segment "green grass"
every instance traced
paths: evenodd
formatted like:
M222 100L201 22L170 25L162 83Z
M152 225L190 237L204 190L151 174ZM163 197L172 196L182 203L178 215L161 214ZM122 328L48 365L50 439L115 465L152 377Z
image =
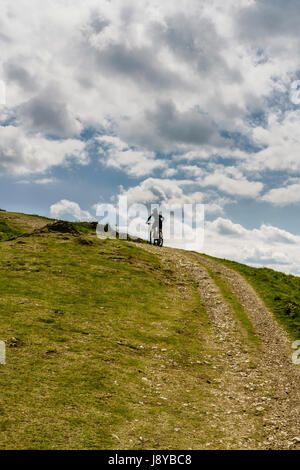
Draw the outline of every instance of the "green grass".
M95 228L92 223L86 222L72 222L72 226L80 233L85 234L95 233Z
M4 212L0 211L0 241L4 241L20 235L26 233L30 233L35 229L40 228L44 226L49 222L53 222L53 220L44 217L24 214L18 213Z
M7 364L0 366L0 442L0 449L81 449L202 448L208 439L217 440L220 432L216 427L211 437L208 427L207 411L213 401L210 397L210 384L220 372L211 368L201 359L214 351L210 343L210 326L195 284L175 271L164 269L158 258L127 242L116 240L101 241L90 235L85 235L92 245L81 245L74 236L47 233L0 243L0 339L7 341ZM28 218L22 218L22 225L28 223Z
M273 313L275 317L290 334L293 339L300 339L300 277L289 275L266 268L256 268L252 267L232 261L210 257L243 275L246 280L253 286L266 305Z
M1 220L0 218L0 241L5 241L17 236L21 234L22 232L20 229L13 224L8 224L5 220Z
M0 213L0 339L7 342L7 363L0 368L0 449L194 449L222 447L229 437L233 448L238 446L239 436L227 435L232 416L224 412L224 396L215 393L216 388L226 376L224 363L218 359L224 354L217 343L196 285L187 273L162 264L159 258L126 241L120 240L100 240L95 237L95 230L90 224L73 222L73 226L81 233L79 238L66 233L40 233L7 241L11 234L30 233L50 223L50 219L13 213ZM257 341L246 313L226 282L217 273L211 272L225 298L231 305L241 325L241 329L252 343Z

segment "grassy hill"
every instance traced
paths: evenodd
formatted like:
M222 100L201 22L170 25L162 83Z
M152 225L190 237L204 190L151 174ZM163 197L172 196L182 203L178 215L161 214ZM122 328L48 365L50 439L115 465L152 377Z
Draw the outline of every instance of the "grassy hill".
M220 381L220 370L210 367L214 344L209 321L194 282L171 266L163 266L159 258L126 241L97 239L92 224L66 224L64 233L44 228L51 220L34 216L0 212L0 339L7 344L7 364L0 366L0 449L133 449L152 448L163 449L202 448L209 442L218 442L221 424L211 427L210 409L219 399L211 394L211 384ZM299 323L299 279L294 277L226 262L244 274L262 294L268 305L294 334Z
M35 215L29 215L17 213L11 213L0 210L0 241L4 241L8 240L25 233L29 233L36 229L40 228L52 221L49 219Z
M195 422L200 420L198 412L189 412L182 406L182 402L193 402L204 409L208 386L206 382L214 379L206 373L207 365L203 364L194 369L190 364L199 357L206 342L208 323L194 284L187 279L184 286L176 273L161 266L159 259L128 243L116 240L100 241L92 233L76 236L66 233L38 232L34 235L0 243L0 339L7 342L7 364L0 367L0 386L2 391L0 401L0 448L106 448L181 447L199 444L208 437L193 434ZM27 229L32 219L34 229L44 225L49 221L1 212L0 220L4 219L11 232ZM174 429L185 426L186 438L182 439ZM197 385L203 383L200 395Z

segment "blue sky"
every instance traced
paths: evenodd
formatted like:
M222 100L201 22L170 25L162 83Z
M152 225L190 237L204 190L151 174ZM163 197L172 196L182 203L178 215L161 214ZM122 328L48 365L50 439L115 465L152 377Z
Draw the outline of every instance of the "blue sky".
M6 91L6 99L0 99L0 207L10 210L78 220L95 217L95 205L100 202L111 202L120 194L128 196L130 202L177 204L196 202L206 204L205 252L252 264L300 274L300 224L299 220L300 184L299 128L300 110L296 80L300 79L299 38L300 3L296 0L236 0L220 1L183 0L178 6L174 1L90 0L53 0L42 7L38 0L2 0L0 8L0 80Z

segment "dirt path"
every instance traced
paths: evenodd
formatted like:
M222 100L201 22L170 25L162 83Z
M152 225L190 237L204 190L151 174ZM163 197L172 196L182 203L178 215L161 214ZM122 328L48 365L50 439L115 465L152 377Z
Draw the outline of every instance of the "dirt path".
M211 417L211 425L222 431L222 437L215 442L208 443L208 448L245 449L300 449L300 431L299 414L300 410L299 377L299 367L291 363L291 340L273 318L253 289L242 276L218 263L188 252L145 245L142 248L154 253L158 253L165 264L172 263L180 272L187 271L193 281L197 283L199 294L204 303L211 322L216 354L211 360L211 367L220 370L220 377L217 384L213 383L211 392L214 399L212 406L214 411ZM209 273L218 273L226 282L242 305L253 326L258 342L253 342L247 337L230 304L225 301L220 290Z

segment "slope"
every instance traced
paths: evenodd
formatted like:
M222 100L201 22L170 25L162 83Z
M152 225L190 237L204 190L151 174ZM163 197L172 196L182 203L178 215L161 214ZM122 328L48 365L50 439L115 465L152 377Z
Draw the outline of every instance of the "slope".
M219 262L196 254L118 240L97 240L93 225L61 223L49 226L49 220L20 214L0 213L0 218L10 227L16 227L26 235L0 243L0 339L7 343L7 364L0 366L0 431L0 449L293 449L299 447L299 369L291 363L291 341L244 278Z
M210 433L212 443L218 438L219 430L208 428L209 389L218 372L208 366L207 356L212 354L208 320L196 287L189 277L161 264L159 258L125 242L113 241L101 241L91 235L77 236L66 233L43 231L0 244L0 338L7 344L7 364L0 366L0 382L1 390L0 411L1 449L58 449L161 448L204 447Z

